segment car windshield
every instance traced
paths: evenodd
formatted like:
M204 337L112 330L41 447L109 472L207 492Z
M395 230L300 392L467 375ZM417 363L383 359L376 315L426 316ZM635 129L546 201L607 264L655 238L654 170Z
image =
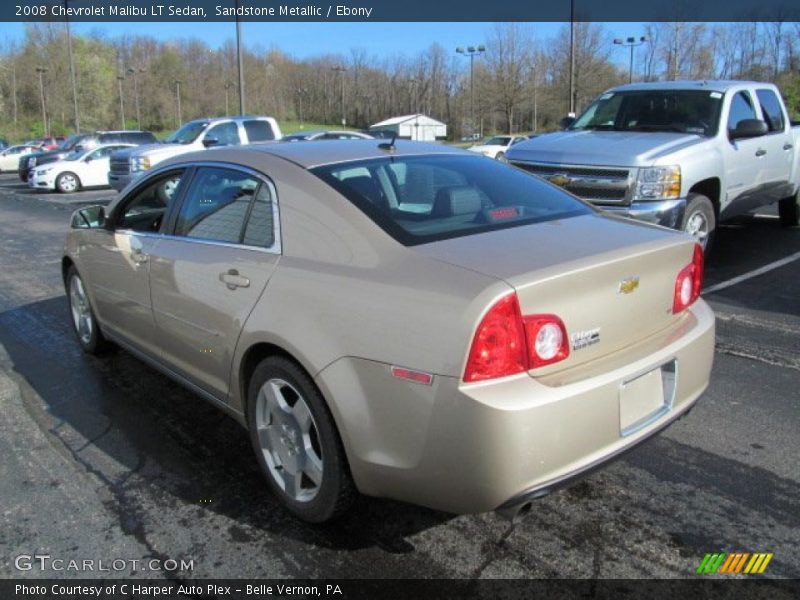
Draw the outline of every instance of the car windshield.
M68 151L73 149L84 136L74 135L67 138L66 140L62 141L57 150L64 151Z
M200 134L208 127L209 123L207 122L190 122L185 125L165 139L163 143L189 144L195 141Z
M589 214L594 211L567 193L520 169L472 155L429 155L425 156L390 157L316 167L311 171L347 198L390 235L404 245L412 245L499 229Z
M610 92L602 95L586 109L582 115L570 126L570 130L649 131L689 133L705 136L714 136L717 131L723 95L719 92L695 90L644 90L646 91Z
M511 138L507 136L495 136L486 141L484 145L492 145L505 146L510 143Z

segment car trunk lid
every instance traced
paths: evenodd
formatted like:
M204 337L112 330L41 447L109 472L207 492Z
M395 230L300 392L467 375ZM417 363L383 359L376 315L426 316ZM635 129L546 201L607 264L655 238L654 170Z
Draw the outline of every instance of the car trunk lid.
M516 290L522 315L555 314L564 321L570 341L570 355L566 360L538 369L536 374L544 374L580 364L629 346L668 326L680 317L671 313L677 275L692 259L694 244L691 238L665 229L606 216L590 215L485 233L416 246L416 250L430 257L504 280Z

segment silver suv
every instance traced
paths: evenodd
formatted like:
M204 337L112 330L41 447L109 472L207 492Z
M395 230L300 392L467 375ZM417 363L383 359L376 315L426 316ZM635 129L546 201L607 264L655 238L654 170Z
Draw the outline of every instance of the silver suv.
M111 157L108 177L109 185L119 192L131 181L163 160L194 151L229 145L240 145L279 140L282 136L279 125L273 117L242 116L240 117L225 117L194 120L186 123L161 143L152 144L114 153Z

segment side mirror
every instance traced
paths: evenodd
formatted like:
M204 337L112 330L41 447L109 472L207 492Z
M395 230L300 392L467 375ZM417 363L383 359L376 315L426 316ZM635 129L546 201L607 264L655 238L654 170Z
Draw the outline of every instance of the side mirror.
M731 140L744 139L762 136L768 134L768 126L764 121L757 119L743 119L738 122L736 128L729 132Z
M71 228L78 229L97 229L105 227L105 207L101 205L93 205L75 211L72 215L71 224Z
M88 156L83 159L83 162L88 163L93 161L94 160L93 157L89 156Z
M215 137L207 137L202 141L203 145L207 148L214 146L221 144L220 143L219 139Z
M559 125L562 130L565 130L569 128L575 121L575 117L565 117L560 120Z

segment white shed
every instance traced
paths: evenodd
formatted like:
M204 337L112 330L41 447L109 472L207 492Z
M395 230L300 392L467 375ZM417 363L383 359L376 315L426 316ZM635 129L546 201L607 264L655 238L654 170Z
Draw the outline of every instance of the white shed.
M432 118L423 114L416 114L391 118L372 125L369 129L370 133L387 132L396 134L398 138L410 139L416 141L434 141L437 139L446 138L447 132L446 124Z

